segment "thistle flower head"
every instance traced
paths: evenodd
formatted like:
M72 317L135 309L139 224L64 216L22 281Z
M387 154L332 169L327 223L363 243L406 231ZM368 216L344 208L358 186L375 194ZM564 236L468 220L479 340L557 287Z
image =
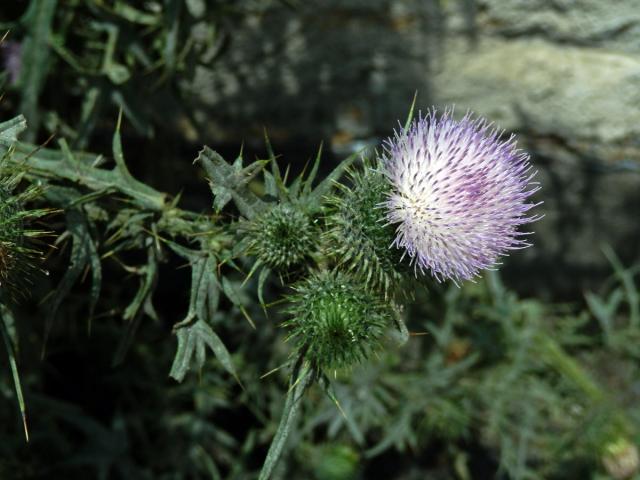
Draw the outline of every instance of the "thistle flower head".
M526 201L539 187L534 182L528 155L518 150L513 136L503 141L501 133L482 119L474 119L469 113L460 121L453 120L451 110L439 117L431 110L425 117L421 117L386 141L382 159L385 174L392 185L392 191L384 202L388 222L396 225L396 236L392 245L405 250L416 270L429 271L438 280L451 279L456 282L474 278L482 270L495 266L500 256L511 250L529 246L518 229L522 225L537 219L526 214L535 205Z

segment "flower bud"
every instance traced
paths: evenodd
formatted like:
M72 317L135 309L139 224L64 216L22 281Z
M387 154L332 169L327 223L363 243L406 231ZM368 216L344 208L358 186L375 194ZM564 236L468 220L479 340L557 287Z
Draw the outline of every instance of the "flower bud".
M356 275L366 284L387 294L398 291L407 269L403 268L401 252L391 246L395 237L394 227L387 224L384 210L380 207L387 197L390 187L385 177L367 161L363 169L351 172L350 179L350 187L339 185L340 193L330 199L331 211L327 217L329 254L334 258L338 266Z
M315 249L315 243L318 236L316 227L311 217L299 207L286 203L278 203L251 221L248 226L249 248L249 253L256 256L258 260L274 270L283 271L300 264L312 254Z
M379 346L381 338L393 315L392 307L358 280L347 274L337 271L323 271L313 274L294 287L295 293L289 297L290 305L288 312L292 318L282 324L292 330L287 340L295 342L297 351L301 353L317 368L337 369L349 367L366 359Z

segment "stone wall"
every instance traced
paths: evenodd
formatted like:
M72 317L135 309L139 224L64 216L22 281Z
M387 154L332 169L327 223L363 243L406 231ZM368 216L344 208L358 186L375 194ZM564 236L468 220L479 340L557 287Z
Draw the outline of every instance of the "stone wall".
M194 116L205 127L210 142L257 139L263 125L268 127L275 144L283 148L287 143L329 141L337 155L366 143L378 143L404 118L414 92L419 91L419 107L454 105L460 114L469 109L520 135L522 146L532 153L542 181L545 218L536 225L536 246L506 262L509 271L530 273L511 277L526 290L533 273L554 291L574 293L608 270L600 247L609 242L627 263L640 258L640 6L636 0L396 0L325 0L299 3L297 9L284 8L250 19L234 36L225 56L212 67L198 66L193 82L184 86L197 98Z

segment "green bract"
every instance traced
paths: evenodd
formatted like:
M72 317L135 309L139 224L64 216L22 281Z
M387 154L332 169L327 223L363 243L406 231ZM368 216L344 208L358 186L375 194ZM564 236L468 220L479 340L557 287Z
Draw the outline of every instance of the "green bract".
M21 179L20 174L3 172L4 165L0 163L0 289L7 292L12 296L22 296L26 293L22 287L29 274L41 253L32 248L28 239L40 236L45 233L28 227L29 220L35 220L48 212L45 210L32 210L24 208L24 203L39 195L39 189L34 186L28 188L18 193L14 193L14 189Z
M406 269L402 264L400 251L395 248L390 248L394 238L394 227L385 223L384 215L379 205L385 200L389 187L386 179L368 160L362 169L350 171L350 186L338 184L339 193L330 198L331 209L326 221L329 228L327 235L330 255L334 258L338 265L355 274L368 286L381 290L386 295L399 293Z
M336 369L349 367L366 359L379 346L382 335L392 319L393 312L390 305L355 278L342 272L323 271L312 275L294 287L295 293L290 296L290 305L288 312L292 318L283 324L291 330L289 339L295 342L298 351L302 352L312 365L319 368Z
M15 266L18 255L17 249L20 247L23 237L23 226L19 206L15 200L6 189L0 187L0 281L3 286L6 283Z

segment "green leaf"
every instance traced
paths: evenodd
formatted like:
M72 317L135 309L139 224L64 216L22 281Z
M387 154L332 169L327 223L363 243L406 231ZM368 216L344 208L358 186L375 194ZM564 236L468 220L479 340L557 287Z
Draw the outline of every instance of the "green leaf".
M261 171L268 161L259 161L242 168L242 160L240 156L233 165L229 165L218 153L205 146L198 156L195 161L201 163L207 175L214 198L213 208L218 214L229 201L233 200L241 214L250 219L258 213L264 207L264 203L253 193L248 188L249 182Z
M84 186L92 190L103 191L118 191L132 199L139 207L152 211L162 211L166 205L166 195L134 179L128 172L124 163L119 133L117 130L114 136L114 154L118 166L111 170L99 168L104 162L104 156L72 152L64 140L59 140L60 149L56 150L37 147L28 143L16 142L13 147L14 153L11 158L11 163L19 165L24 164L28 166L28 176L40 179L45 178L54 178L59 181L64 180ZM0 153L6 150L6 146L0 140ZM7 131L11 130L10 124Z
M274 180L278 195L274 195L280 198L288 198L287 189L284 181L281 175L280 169L277 163L277 160L272 147L265 127L264 132L264 139L269 161L271 165L271 171L273 180Z
M198 369L203 367L205 358L204 354L205 346L210 348L225 369L240 383L234 366L230 354L221 340L204 320L201 319L190 325L181 326L177 328L176 333L178 340L178 348L169 375L176 380L180 382L183 380L193 361L194 354L196 355L195 364Z
M57 6L57 0L31 1L27 12L23 18L27 32L23 46L21 62L22 67L19 80L22 95L18 111L22 112L30 122L31 128L27 138L31 141L35 138L39 121L39 112L38 105L39 97L43 87L51 64L49 40L51 35L53 21Z
M323 143L320 143L316 157L310 173L305 181L303 190L303 194L308 195L311 191L312 185L314 181L318 171L320 163L323 147Z
M624 296L622 289L615 289L608 298L606 302L596 295L590 292L586 292L584 295L589 309L598 321L606 337L609 338L613 334L615 318Z
M357 424L350 415L347 414L340 403L328 377L323 373L318 379L318 383L319 385L327 396L333 403L340 412L354 440L359 446L363 446L365 443L365 438Z
M169 71L175 70L177 58L177 46L179 39L179 33L180 17L182 8L182 0L170 0L166 3L165 20L167 26L166 41L164 51L164 58L165 68Z
M71 209L66 212L67 230L72 238L72 246L69 266L53 295L45 321L45 336L43 346L43 353L58 310L69 293L88 265L92 268L92 284L90 294L90 309L92 313L100 293L102 276L100 260L89 230L89 226L86 219L78 209ZM57 190L50 190L46 193L53 196Z
M264 292L264 286L271 272L271 271L268 267L264 267L261 271L258 279L257 292L259 302L261 306L265 309L265 304L263 296Z
M27 123L25 118L22 114L7 121L0 123L0 145L7 147L11 147L17 140L17 136L27 128Z
M316 206L320 205L324 196L328 194L331 189L343 174L347 168L349 168L360 156L366 149L366 148L354 153L345 159L308 195L307 200L309 206Z
M164 206L164 196L161 194L162 203L158 205L158 192L145 184L135 179L130 173L125 163L121 141L120 130L122 116L122 112L120 112L117 123L117 126L113 136L112 145L113 153L116 167L113 171L118 173L120 177L120 184L126 185L131 190L136 191L138 195L144 195L144 198L148 199L144 206L150 209L159 210Z
M613 250L609 245L605 245L602 249L607 259L614 269L616 275L621 283L626 295L626 299L630 309L629 320L629 324L634 328L640 327L640 294L639 294L634 281L633 274L630 270L625 269L622 263Z
M408 114L404 127L403 131L408 131L410 125L413 118L415 105L416 103L418 92L416 91L413 98L409 113Z
M138 273L140 276L140 284L135 296L124 312L123 318L127 323L126 329L114 356L113 365L118 365L122 362L132 343L144 313L152 316L156 313L153 308L151 299L158 277L158 262L155 244L147 248L147 263L138 269Z
M190 300L187 314L184 320L178 323L174 327L178 340L178 347L169 376L181 382L194 361L197 368L202 368L206 358L206 347L210 348L223 366L238 382L242 386L232 362L231 356L223 343L207 323L212 320L218 305L220 284L216 276L217 262L216 257L203 255L198 251L185 248L176 244L170 244L171 248L184 258L188 259L191 263L192 275Z

